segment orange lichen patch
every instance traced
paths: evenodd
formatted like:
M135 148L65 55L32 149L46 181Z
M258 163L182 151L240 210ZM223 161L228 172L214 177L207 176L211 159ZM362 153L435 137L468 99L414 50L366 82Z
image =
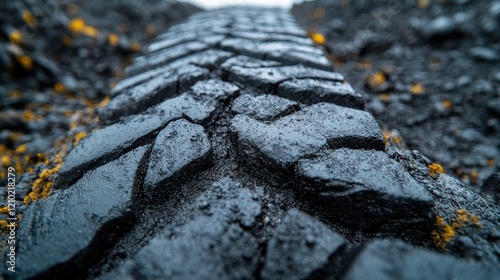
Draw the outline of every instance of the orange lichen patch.
M139 52L141 49L141 47L139 43L135 42L133 42L132 44L131 42L130 49L135 52Z
M390 94L384 93L383 93L379 95L380 100L386 103L390 101L391 97Z
M117 46L119 42L119 40L120 40L118 35L114 33L112 33L108 35L108 40L109 44L113 46Z
M442 103L443 107L447 109L451 109L452 105L452 102L449 100L443 100Z
M321 7L319 7L315 9L312 14L312 18L315 19L321 19L325 14L325 9Z
M12 90L11 92L10 90L8 97L11 99L18 99L22 97L23 95L22 91L18 90Z
M67 12L74 15L75 14L77 14L79 9L78 5L75 4L75 3L71 3L67 5Z
M9 209L9 207L7 206L2 206L4 207L0 207L0 214L4 214L8 213Z
M10 157L8 155L4 155L0 158L0 162L3 167L7 167L11 165L12 161Z
M95 38L99 36L99 32L95 27L91 26L85 26L83 32L83 34L87 35L87 36Z
M366 82L369 86L374 88L382 85L387 82L387 78L384 73L379 71L371 75L370 75L366 78Z
M476 184L478 183L479 175L477 171L476 170L472 170L470 174L470 183L475 185Z
M75 136L74 146L77 146L80 140L87 136L87 133L83 132L78 132Z
M110 100L110 97L108 96L107 95L104 99L99 102L96 106L98 108L102 108L108 104Z
M54 87L54 91L58 93L62 93L66 92L66 87L63 83L57 82L59 83L55 83L53 89Z
M63 36L62 39L63 44L67 46L70 46L72 43L72 38L68 36Z
M326 39L324 35L320 33L316 32L309 32L308 35L312 40L314 42L319 45L325 45L326 43Z
M356 64L356 67L359 69L367 70L371 70L372 69L372 65L370 60L368 59L364 59L362 60Z
M29 71L31 71L33 68L33 62L31 58L29 56L25 55L20 55L22 56L16 57L16 59L21 66L25 69Z
M153 25L149 24L147 25L146 25L144 29L145 33L149 35L153 35L156 34L156 29Z
M25 144L23 144L19 145L17 148L16 146L15 153L19 155L22 154L26 153L27 149L27 145Z
M383 135L385 142L386 146L389 146L390 144L389 138L389 134L384 131L383 130Z
M81 33L83 32L86 25L84 20L80 18L75 18L71 20L68 25L68 29L73 33Z
M495 160L493 159L487 159L486 163L488 167L490 167L494 166L495 162Z
M43 119L41 118L43 117L36 114L31 110L25 110L21 115L21 117L22 121L27 122L39 120Z
M429 7L430 1L428 0L418 0L417 3L417 7L421 9L425 9Z
M428 171L429 175L433 176L437 175L438 177L440 174L444 174L445 172L442 166L438 163L433 163L429 165L428 166Z
M445 221L443 217L437 216L435 221L436 229L432 231L431 235L433 240L436 247L444 251L446 246L452 239L456 234L455 229L447 223Z
M22 13L23 20L31 27L36 27L37 25L37 21L36 19L30 11L26 10Z
M46 198L52 193L52 189L53 183L49 178L60 169L61 165L59 164L54 167L55 168L49 169L45 169L39 174L39 178L33 183L31 192L24 198L24 203L29 204L34 201L40 198Z
M16 44L20 44L22 41L22 35L20 31L16 29L17 30L15 30L9 34L9 41L12 43Z
M410 86L410 92L415 95L419 95L425 92L425 89L422 83L417 83Z

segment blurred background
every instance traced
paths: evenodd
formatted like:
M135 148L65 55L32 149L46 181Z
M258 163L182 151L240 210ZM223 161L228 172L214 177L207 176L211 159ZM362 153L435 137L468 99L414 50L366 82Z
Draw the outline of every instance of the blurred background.
M447 172L469 184L480 187L483 181L500 170L500 1L446 0L330 0L299 1L257 0L179 1L157 0L134 1L128 0L43 0L24 0L20 1L0 1L0 163L2 167L0 177L4 176L6 167L15 166L28 183L35 176L37 164L51 162L50 157L64 145L72 146L99 125L95 111L107 103L109 90L123 75L123 70L156 35L200 10L239 4L272 6L289 9L319 47L323 48L335 70L343 74L354 88L365 97L368 111L375 115L388 142L403 149L417 150L433 162L440 162Z

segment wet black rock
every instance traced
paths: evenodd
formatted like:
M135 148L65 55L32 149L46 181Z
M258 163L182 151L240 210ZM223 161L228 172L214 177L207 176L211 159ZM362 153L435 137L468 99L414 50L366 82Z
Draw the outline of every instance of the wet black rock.
M251 191L240 186L237 182L225 178L213 184L208 191L201 195L192 207L185 209L186 213L193 214L193 219L187 222L183 221L174 221L174 225L182 222L175 228L167 228L164 232L149 242L147 246L141 249L133 259L126 262L121 271L121 277L132 276L142 279L253 279L260 256L259 241L241 227L254 226L257 216L261 214L261 206L252 198L256 195Z
M236 95L239 89L237 86L222 81L217 79L206 80L200 81L191 87L191 89L195 98L204 99L216 100L221 101L225 100L230 97Z
M345 245L346 241L341 235L334 232L321 222L296 209L290 209L281 224L276 229L268 244L265 265L262 270L261 275L262 279L307 279L314 273L318 273L328 265L330 257L337 251Z
M274 95L270 95L266 94L265 95L253 96L247 94L239 97L233 102L232 109L233 112L246 115L260 121L271 120L276 117L286 114L299 108L297 103L284 98L281 98Z
M157 187L162 183L184 174L192 174L199 170L201 166L205 166L210 163L211 145L203 126L193 124L185 120L178 120L170 123L158 134L152 152L147 173L145 179L144 193L150 197L153 189Z
M279 83L293 78L300 79L313 78L340 82L344 81L344 77L338 73L320 70L300 65L288 66L266 67L254 67L250 68L234 65L234 63L223 63L223 68L228 74L229 81L235 81L246 86L253 86L262 88L266 88L271 92L275 92L275 86Z
M140 147L126 154L118 159L84 175L81 179L69 188L62 191L57 191L48 198L36 201L25 213L20 225L23 230L19 232L19 272L20 278L28 278L38 275L56 273L60 276L80 269L84 274L86 267L93 261L95 256L102 255L105 249L112 245L112 239L130 227L133 221L133 203L132 198L137 183L135 178L148 147Z
M418 275L418 278L425 279L496 279L500 273L500 268L493 266L489 266L476 263L471 263L465 260L443 255L426 250L416 248L399 241L387 240L376 240L364 246L362 250L355 258L349 267L343 278L344 279L410 279Z
M364 100L361 94L355 92L353 88L349 84L345 83L311 79L295 79L290 81L286 81L280 84L278 90L277 94L283 97L303 103L310 104L322 102L328 102L347 107L358 109L364 109Z
M284 117L270 124L264 123L243 115L238 115L231 121L231 130L237 134L239 150L248 160L274 167L288 167L302 157L313 154L323 147L336 147L369 148L383 150L385 145L380 129L371 115L363 111L338 106L333 104L321 103L307 107L300 111Z
M72 181L82 175L85 170L108 162L116 158L123 152L130 148L147 140L152 137L154 133L158 131L165 122L162 118L156 115L136 115L128 118L119 123L114 124L95 131L81 140L79 144L72 150L66 158L64 164L59 173L59 180L55 187L60 188L67 188Z
M430 209L433 205L433 199L426 189L414 180L412 176L401 166L389 157L384 152L371 150L355 150L342 148L334 151L322 153L311 159L301 159L297 165L297 173L301 181L296 187L299 192L313 194L331 213L332 219L340 219L354 226L365 227L387 223L392 223L396 220L403 224L417 222L428 219Z

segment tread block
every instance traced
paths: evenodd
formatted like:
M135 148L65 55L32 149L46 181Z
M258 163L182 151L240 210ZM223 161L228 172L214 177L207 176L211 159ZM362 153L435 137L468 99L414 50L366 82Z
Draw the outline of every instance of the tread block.
M208 191L201 195L193 206L187 210L194 218L173 229L168 229L150 242L147 246L141 249L133 259L127 262L124 269L126 276L133 275L140 279L252 279L260 257L259 244L258 240L240 227L255 225L257 217L261 214L261 206L253 199L254 193L248 189L243 188L235 182L225 178L213 184ZM128 279L128 277L121 277L121 279Z
M346 240L340 235L334 232L321 222L302 212L296 209L290 209L282 223L278 226L268 244L265 265L261 273L262 279L309 279L312 273L321 269L327 265L329 261L329 257L345 244Z
M252 40L268 42L291 42L303 45L308 45L312 47L313 43L311 39L297 36L289 35L273 34L263 33L259 33L243 31L231 31L227 33L229 37L244 39L248 39Z
M205 99L221 101L226 99L237 94L239 90L239 87L229 83L216 79L207 80L199 81L191 87L192 93L195 98L203 100Z
M135 184L135 176L147 150L147 146L142 146L124 155L118 159L86 174L71 187L62 191L57 191L50 197L36 201L32 206L27 209L20 223L23 230L19 232L19 275L23 280L45 272L57 266L63 270L72 270L78 267L80 259L104 249L100 247L110 246L104 240L126 229L128 224L133 220L132 207L132 200ZM116 222L118 218L126 221Z
M190 64L209 69L213 69L213 67L218 65L233 55L232 53L219 50L206 50L177 60L159 68L152 69L124 79L117 83L115 87L111 91L111 96L117 96L125 90L131 87L147 81L166 73L174 73L177 69L186 65Z
M238 115L231 121L231 131L236 133L240 152L253 162L283 168L289 167L302 157L313 154L323 147L347 147L360 149L372 149L385 150L385 144L379 126L369 113L362 111L325 103L321 103L304 108L300 111L282 118L270 124L264 123L243 115Z
M204 68L192 65L185 65L172 72L164 73L160 76L152 79L142 84L138 85L115 97L104 107L99 110L99 114L102 119L109 121L114 121L125 115L136 114L141 112L152 106L178 94L178 91L188 87L200 80L208 78L210 71Z
M339 82L343 82L344 78L341 74L333 72L325 71L303 66L304 65L261 67L249 68L238 66L231 66L227 65L224 69L228 74L229 81L234 81L243 85L256 87L262 90L273 92L275 91L279 83L293 79L304 79L308 78L317 79L321 79Z
M440 254L426 250L413 247L400 241L394 240L383 239L373 241L364 247L360 254L358 254L350 265L343 278L344 280L357 279L465 279L496 279L500 273L498 266L489 266L476 263L472 263L466 260Z
M265 42L246 39L227 39L221 42L221 48L232 52L253 57L260 59L266 58L282 62L286 64L303 64L306 66L327 70L331 70L332 66L321 50L310 45L306 45L289 42Z
M152 135L165 124L168 120L156 115L135 115L127 118L120 122L95 131L81 140L77 146L69 153L59 173L59 177L56 188L66 188L70 182L92 168L114 159L124 151L135 145L139 144Z
M144 188L145 195L152 195L152 191L160 185L180 174L189 173L193 174L202 166L206 165L210 162L210 158L212 151L211 145L207 135L203 127L199 125L190 123L189 121L181 119L170 123L159 133L155 141L149 162L149 165L145 179Z
M208 120L212 113L216 109L215 102L201 102L196 100L189 94L185 93L177 97L169 99L153 107L147 111L148 114L159 115L163 119L168 120L186 117L191 121L197 123L204 123Z
M306 104L312 104L322 102L327 102L356 109L364 110L365 104L362 95L354 91L354 90L349 84L345 83L321 80L309 79L296 79L294 80L286 81L280 84L277 95Z
M175 46L168 49L163 50L145 55L141 57L137 57L133 64L132 64L125 69L125 75L134 75L166 64L180 58L185 57L194 53L200 52L209 48L210 46L202 42L194 41Z
M268 121L279 116L298 109L298 103L282 98L272 95L264 95L254 96L246 94L237 98L233 103L232 107L232 111L238 114L246 115L254 119L261 121Z
M419 216L426 220L433 203L433 198L424 187L417 183L406 170L384 152L371 150L357 150L341 148L333 151L329 151L319 154L316 158L299 160L297 167L297 175L300 179L297 188L298 192L312 194L324 204L326 209L331 210L333 219L339 219L355 226L368 227L399 219L406 220L410 223L417 221Z

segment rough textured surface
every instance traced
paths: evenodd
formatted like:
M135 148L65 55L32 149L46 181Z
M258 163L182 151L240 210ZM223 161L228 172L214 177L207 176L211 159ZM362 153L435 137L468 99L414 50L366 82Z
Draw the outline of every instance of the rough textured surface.
M276 230L268 245L265 265L262 271L262 279L307 279L314 272L316 272L328 264L329 257L337 251L346 242L342 236L332 231L325 225L306 214L296 209L291 209Z
M359 109L364 109L364 101L361 94L356 93L352 87L348 83L335 82L311 79L294 79L296 80L286 81L280 84L277 93L280 96L303 103L310 104L322 102L328 102L343 106Z
M384 240L377 240L366 245L350 266L343 279L349 280L354 279L428 279L496 279L500 274L500 269L497 267L489 267L444 255L412 247L400 241Z
M381 237L404 239L403 262L420 265L422 256L411 244L427 248L432 259L440 249L447 254L483 262L488 272L497 273L490 267L498 265L500 213L492 196L484 196L443 174L429 174L428 160L417 152L394 148L369 113L362 110L362 102L340 74L307 66L307 59L296 56L293 61L271 55L277 50L304 50L308 54L320 55L291 17L283 10L247 7L216 10L200 14L160 35L147 53L130 66L127 78L117 85L108 105L100 110L102 127L81 140L70 152L61 171L44 180L60 177L59 189L47 199L34 202L19 225L22 263L29 263L23 275L44 279L326 279L371 272L364 259L370 264L382 261L362 250L368 242ZM216 50L225 42L251 42L255 49L240 47L246 55L238 55L234 45L230 51ZM29 179L19 183L23 193L30 191ZM420 276L416 271L405 272L408 278Z
M139 115L130 117L119 123L108 126L102 129L98 130L81 140L81 143L70 152L66 159L65 163L61 169L57 188L67 188L72 181L83 174L87 169L91 169L108 161L115 159L124 151L128 149L133 145L137 145L143 142L164 124L164 120L156 115Z
M272 95L265 95L255 96L247 95L243 95L237 98L234 102L232 107L232 111L236 113L246 115L260 121L266 120L270 120L274 118L292 111L298 109L298 103L282 98Z
M191 123L185 120L178 120L170 123L159 133L156 139L149 162L148 170L145 179L145 192L150 193L153 188L177 175L196 172L198 166L208 164L211 151L211 146L206 134L202 126Z
M298 191L312 192L332 210L332 215L336 218L352 224L367 227L372 225L385 223L394 219L401 219L403 223L408 222L412 216L415 221L418 216L425 218L428 214L429 209L433 204L433 199L426 189L415 181L405 169L387 156L384 152L369 150L355 150L342 148L319 155L313 159L300 160L297 165L297 174L303 180L297 185Z
M231 130L237 134L240 152L251 160L256 160L266 164L284 167L291 165L302 157L313 154L323 147L329 146L334 147L369 148L382 150L385 146L380 129L373 118L366 112L338 106L331 104L322 103L305 108L298 112L282 118L270 124L260 122L243 115L238 115L232 120Z
M136 184L136 174L146 151L148 147L140 147L114 161L86 174L70 188L57 192L46 200L40 201L30 208L25 214L20 226L24 229L19 235L19 272L23 279L54 270L50 274L60 272L60 276L78 272L78 262L92 254L98 255L104 253L99 251L112 244L105 244L107 238L118 235L124 230L131 226L133 203L132 199Z
M253 277L260 254L257 239L245 231L242 227L249 227L255 224L256 217L261 213L261 206L256 203L253 198L254 194L249 190L241 188L239 184L226 178L212 185L210 190L200 196L192 208L187 209L188 213L196 215L194 219L173 229L167 229L140 251L133 260L125 264L124 273L142 279L249 279Z

